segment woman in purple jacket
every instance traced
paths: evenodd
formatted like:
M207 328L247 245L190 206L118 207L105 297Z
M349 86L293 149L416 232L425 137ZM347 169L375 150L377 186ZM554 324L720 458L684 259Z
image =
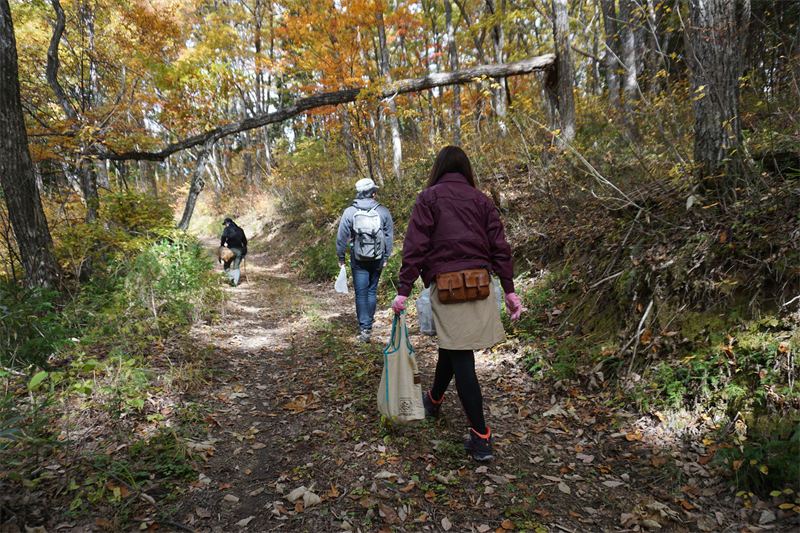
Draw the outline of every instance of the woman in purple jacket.
M438 337L439 353L432 388L422 396L426 415L437 419L444 394L451 380L455 375L457 392L470 427L469 440L464 443L466 449L478 462L493 459L490 428L485 425L481 390L475 371L474 350L488 348L506 339L493 293L495 284L489 282L489 298L444 304L439 300L436 275L475 269L485 269L499 277L505 296L505 302L511 320L517 319L522 308L514 291L511 250L505 239L503 225L491 200L476 188L471 164L465 152L459 147L447 146L438 153L430 173L426 188L418 195L407 229L403 248L398 291L391 308L397 313L401 312L417 278L422 277L424 285L431 288L431 305Z

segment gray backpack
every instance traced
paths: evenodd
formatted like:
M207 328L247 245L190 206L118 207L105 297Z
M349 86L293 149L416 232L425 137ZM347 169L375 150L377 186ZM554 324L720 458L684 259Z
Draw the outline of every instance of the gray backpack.
M353 245L353 250L356 261L373 261L382 259L385 248L382 227L380 215L377 210L378 206L368 210L358 210L353 217L353 230L355 235Z

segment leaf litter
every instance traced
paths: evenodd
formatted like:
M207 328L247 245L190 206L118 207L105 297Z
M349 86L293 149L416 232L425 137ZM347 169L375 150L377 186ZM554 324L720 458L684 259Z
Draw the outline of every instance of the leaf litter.
M797 524L796 495L779 494L773 503L734 495L712 459L714 450L698 440L670 434L660 418L610 410L614 392L603 389L599 369L586 369L586 376L599 385L539 382L519 364L519 345L514 339L497 348L476 353L476 366L486 404L487 424L492 428L495 460L487 465L474 462L465 455L461 444L468 430L452 384L446 395L439 421L427 421L410 430L382 426L374 400L382 365L382 347L388 340L392 311L379 306L372 344L359 344L352 340L357 329L353 299L335 294L331 284L302 283L268 254L252 254L248 267L249 282L235 289L223 323L199 325L192 330L197 342L213 346L214 381L196 393L206 409L207 436L182 440L196 461L198 480L176 488L170 502L159 501L185 529L198 532L239 531L476 531L480 533L514 531L558 532L675 531L788 531ZM288 279L296 302L315 302L314 314L274 312L262 289ZM431 383L437 348L432 338L411 334L424 386ZM408 318L414 332L414 316Z
M240 515L254 516L247 529L290 531L528 531L605 532L628 530L698 531L756 527L760 514L733 512L741 502L724 491L726 480L679 438L666 434L653 419L607 408L612 392L588 389L578 383L541 384L520 367L514 340L499 348L476 353L476 369L481 380L489 424L494 434L495 461L481 465L466 457L461 446L467 428L452 384L446 395L441 418L408 430L382 426L374 398L382 368L381 351L388 339L391 310L378 308L372 344L356 344L352 339L357 328L352 298L338 296L331 287L294 281L296 291L314 296L320 315L328 319L327 329L298 314L261 324L265 342L258 350L237 352L238 362L230 368L248 365L241 392L250 394L230 414L230 423L247 431L249 419L263 421L258 441L265 446L249 457L253 476L264 482L264 490L240 502ZM424 385L431 382L437 348L432 338L411 334ZM216 451L211 466L243 478L231 465L241 458ZM678 467L690 480L696 493L681 493L672 469ZM243 330L254 327L232 312L228 325L240 323ZM304 528L293 529L287 518L302 517ZM261 284L272 274L251 275ZM586 373L604 379L597 368ZM248 298L247 291L238 291L236 298ZM267 507L268 514L247 513ZM228 525L242 520L231 514ZM313 489L314 484L330 487L320 491ZM233 486L250 482L238 479Z

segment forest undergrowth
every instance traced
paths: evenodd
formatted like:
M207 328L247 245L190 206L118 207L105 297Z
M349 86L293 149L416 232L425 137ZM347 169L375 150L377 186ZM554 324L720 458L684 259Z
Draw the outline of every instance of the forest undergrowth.
M773 519L790 520L800 512L800 400L796 357L800 346L800 176L793 159L760 163L763 171L721 195L647 156L602 158L603 147L559 156L547 151L532 159L488 143L475 161L480 188L495 201L514 252L517 291L524 305L523 317L513 324L504 319L509 341L497 348L513 362L508 375L523 375L554 395L581 397L607 411L632 413L691 445L703 443L699 461L725 474L731 491L744 508L779 508ZM222 427L219 407L209 403L208 388L231 377L226 354L191 337L190 327L224 325L230 302L217 266L209 255L224 216L232 216L249 232L252 254L267 254L306 283L331 285L338 268L333 243L339 215L352 199L351 181L341 179L343 160L312 142L286 160L282 176L266 192L245 189L205 199L188 234L172 230L174 205L129 191L103 199L105 227L64 226L55 232L75 290L63 295L25 291L12 282L3 285L1 342L3 395L0 399L0 485L9 499L0 502L0 525L14 519L24 507L25 524L71 524L96 515L95 528L112 531L135 527L170 527L176 503L204 483L202 460L214 454L213 429ZM405 181L386 180L378 196L395 218L395 251L380 282L380 304L387 307L395 293L403 233L417 192L421 189L430 154L408 155ZM263 294L265 320L310 320L315 326L313 351L346 352L344 324L328 322L286 282L274 277ZM507 516L517 529L544 527L526 507ZM58 512L34 504L56 498L68 501ZM248 392L232 383L223 402ZM285 180L287 174L305 175L318 172L318 180ZM681 491L679 478L666 477L667 489ZM347 367L346 375L368 381L362 370ZM200 244L196 235L210 235L212 243ZM612 416L608 420L618 430L623 420ZM250 443L256 433L236 433ZM242 333L236 343L252 342ZM300 439L290 446L303 451Z
M505 325L528 372L547 382L582 389L613 388L617 404L650 416L688 438L708 430L723 447L719 459L733 472L742 491L759 493L800 488L800 399L796 359L800 338L800 219L796 213L800 202L797 173L757 181L736 189L735 197L703 196L685 179L662 181L616 179L615 196L601 197L597 181L580 160L565 160L548 168L521 165L482 179L478 187L493 198L503 217L516 264L516 285L525 309L521 321ZM338 218L295 220L287 218L274 245L311 279L332 280L336 272L336 259L331 244ZM397 235L396 253L382 278L379 294L386 306L393 299L403 235ZM397 196L392 186L378 198L392 209L401 233L410 212L409 194ZM680 427L686 415L704 419L704 427ZM633 176L634 169L616 169L619 174Z

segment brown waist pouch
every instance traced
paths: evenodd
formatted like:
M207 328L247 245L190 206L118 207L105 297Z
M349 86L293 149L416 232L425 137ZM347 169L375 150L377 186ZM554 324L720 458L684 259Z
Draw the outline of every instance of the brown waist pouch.
M453 272L436 274L437 289L440 302L444 304L459 303L469 301L486 299L490 293L489 285L490 283L490 277L487 269L474 269Z

